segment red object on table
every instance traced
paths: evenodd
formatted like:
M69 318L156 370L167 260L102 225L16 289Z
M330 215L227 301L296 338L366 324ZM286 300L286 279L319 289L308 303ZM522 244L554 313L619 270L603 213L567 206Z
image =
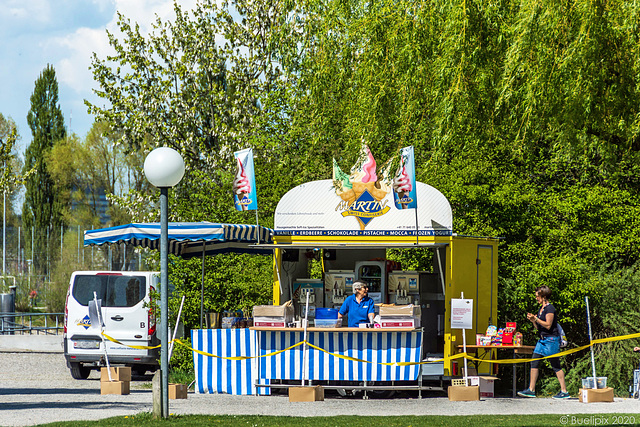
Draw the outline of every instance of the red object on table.
M505 332L503 333L502 344L505 345L513 345L513 333L509 332Z

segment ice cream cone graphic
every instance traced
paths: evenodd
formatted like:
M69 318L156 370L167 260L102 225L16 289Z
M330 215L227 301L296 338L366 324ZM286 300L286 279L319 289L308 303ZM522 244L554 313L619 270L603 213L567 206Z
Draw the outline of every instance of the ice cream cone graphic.
M346 201L350 206L356 199L356 195L353 189L347 189L349 190L343 192L339 194L342 200Z
M399 192L398 195L400 201L405 200L406 200L405 197L408 197L410 193L408 192ZM407 203L401 202L401 205L402 209L407 209L409 203Z
M238 169L235 178L233 182L233 191L237 198L236 203L241 206L241 210L245 211L248 210L248 203L243 201L251 192L251 187L242 163L239 158L237 159Z
M388 169L383 166L382 178L379 178L376 172L376 162L367 145L363 144L360 156L348 175L341 170L334 158L333 163L333 185L336 193L342 200L336 209L343 212L340 214L344 217L354 216L357 220L362 232L371 220L385 214L389 209L384 200L390 191L391 179L388 178Z
M333 178L334 186L336 190L336 194L341 197L342 200L348 203L348 206L351 206L356 199L356 195L354 191L348 175L341 170L337 163L335 159L333 159Z
M407 209L411 201L410 197L410 193L412 188L411 180L408 175L403 161L402 161L398 170L396 176L393 181L393 189L397 196L402 209Z

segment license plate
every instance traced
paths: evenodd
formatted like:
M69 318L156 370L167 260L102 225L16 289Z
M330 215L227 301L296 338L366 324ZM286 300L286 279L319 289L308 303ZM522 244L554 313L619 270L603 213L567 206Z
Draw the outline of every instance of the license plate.
M82 340L78 341L74 341L74 348L81 349L99 349L100 347L100 341L90 340Z

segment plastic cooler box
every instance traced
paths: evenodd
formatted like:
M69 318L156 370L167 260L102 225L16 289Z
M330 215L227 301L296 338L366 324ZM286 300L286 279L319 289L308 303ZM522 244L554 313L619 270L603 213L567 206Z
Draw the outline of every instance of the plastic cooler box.
M588 377L582 379L582 388L585 389L593 389L594 383L594 377ZM597 388L599 389L603 389L607 387L607 377L597 377Z
M320 328L329 328L340 327L342 323L342 319L338 319L338 314L339 310L332 308L317 308L315 315L314 326Z
M317 316L314 322L314 326L318 328L330 328L341 327L342 323L342 319L318 319Z
M334 308L317 308L316 311L315 315L315 319L338 319L339 310Z

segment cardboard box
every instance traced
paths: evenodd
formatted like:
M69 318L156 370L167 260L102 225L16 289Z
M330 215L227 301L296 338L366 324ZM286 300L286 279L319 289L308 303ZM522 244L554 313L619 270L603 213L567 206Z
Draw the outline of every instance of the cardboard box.
M412 329L420 327L420 318L412 317L380 317L380 324L382 328L412 328Z
M448 386L448 397L450 401L476 401L480 400L480 392L478 386Z
M276 317L292 319L294 315L294 310L293 306L290 302L286 302L286 303L278 306L268 305L253 306L253 318L260 317Z
M324 401L324 390L322 386L308 386L306 387L291 387L288 389L290 402L305 402L320 401Z
M381 304L379 313L381 318L388 316L389 317L413 317L420 318L421 314L421 309L419 305L407 304L409 305L401 305Z
M111 381L122 381L127 382L131 381L131 367L111 367ZM106 366L101 369L101 373L100 382L109 382L109 377L108 372Z
M169 399L187 399L187 385L185 384L179 384L171 383L167 386L169 386L168 392L169 396Z
M480 397L492 398L495 397L494 392L494 381L500 378L491 376L468 376L469 381L471 386L479 386Z
M286 318L280 317L254 317L253 327L257 327L280 328L285 328L288 324L292 322L292 319L288 321Z
M579 389L579 401L584 403L603 402L614 402L614 392L612 387L608 387L601 389Z
M270 306L268 305L254 306L253 311L253 327L268 327L283 328L293 321L294 315L294 310L293 305L289 302L279 306Z
M110 381L101 381L101 395L113 394L120 395L128 395L130 392L130 381Z

